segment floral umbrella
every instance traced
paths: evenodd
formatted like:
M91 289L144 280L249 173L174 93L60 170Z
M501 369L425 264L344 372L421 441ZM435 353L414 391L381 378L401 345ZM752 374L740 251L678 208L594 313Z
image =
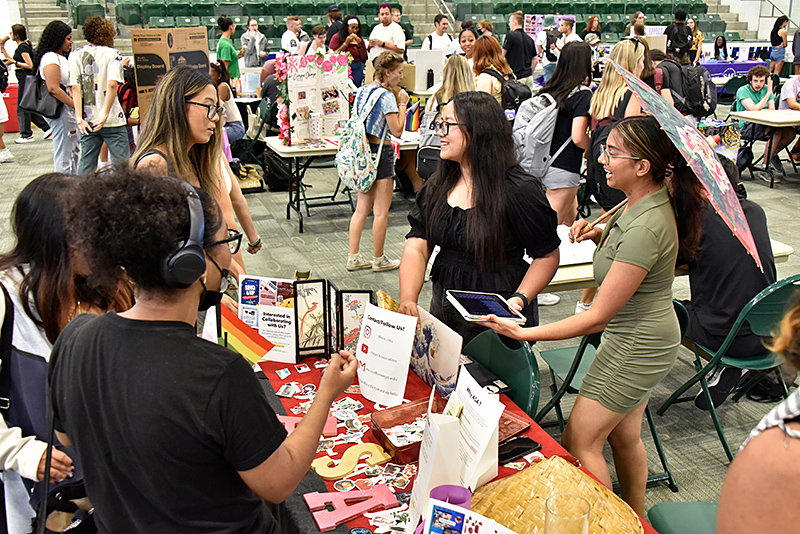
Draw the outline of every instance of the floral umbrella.
M660 95L634 75L609 58L609 61L623 77L628 86L641 104L643 110L656 118L664 130L683 156L701 182L707 197L717 213L747 250L762 271L763 267L750 229L737 197L722 166L703 135L682 115Z

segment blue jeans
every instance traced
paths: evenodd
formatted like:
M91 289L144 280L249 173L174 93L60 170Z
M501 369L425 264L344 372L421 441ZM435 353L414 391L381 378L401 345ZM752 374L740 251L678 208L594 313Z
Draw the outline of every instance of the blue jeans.
M551 63L544 65L543 66L543 76L545 83L550 80L550 79L553 75L556 66L556 62L551 62Z
M236 141L243 139L245 135L245 131L244 126L242 121L233 121L225 124L224 127L227 133L229 143L232 144Z
M351 77L356 87L361 87L364 81L364 63L360 61L354 61L350 64L351 70Z
M85 134L81 134L80 141L81 153L78 173L81 174L96 171L99 155L104 141L108 147L112 163L121 163L126 162L131 158L127 127L124 125L113 127L103 127L98 131Z
M45 118L48 124L53 131L54 165L54 172L71 175L75 175L78 171L79 151L79 135L75 118L74 109L64 105L60 116L56 118Z

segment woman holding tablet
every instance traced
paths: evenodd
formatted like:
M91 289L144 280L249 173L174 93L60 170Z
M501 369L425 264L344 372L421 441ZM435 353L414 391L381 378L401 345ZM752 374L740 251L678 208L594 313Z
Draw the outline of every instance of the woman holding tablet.
M447 300L445 290L459 290L498 293L509 300L510 305L523 312L531 326L538 324L538 313L535 296L549 283L558 267L559 238L556 233L556 214L550 207L541 185L519 167L514 153L511 128L498 101L487 93L472 91L457 94L444 108L437 126L441 144L441 160L438 169L417 194L416 203L408 217L411 225L400 266L400 312L417 317L417 304L431 250L437 245L441 247L432 270L433 292L430 312L462 335L465 344L486 327L465 321ZM524 251L534 260L530 266L523 259Z
M643 414L650 391L670 370L676 358L681 335L671 300L675 264L679 246L685 254L694 255L699 241L699 220L705 205L700 183L654 117L637 116L623 119L612 130L599 158L606 171L609 185L626 192L628 205L610 218L603 232L597 227L581 235L587 221L581 220L572 225L571 234L577 242L592 238L598 245L594 257L595 278L600 287L596 300L589 310L554 323L532 328L523 328L511 321L492 317L486 324L499 333L516 339L532 341L565 339L605 330L594 360L583 382L562 438L562 444L607 486L611 488L611 477L603 455L603 447L606 440L611 444L623 499L640 515L644 514L644 499L647 476L647 457L640 435ZM672 172L669 181L664 177L668 170Z

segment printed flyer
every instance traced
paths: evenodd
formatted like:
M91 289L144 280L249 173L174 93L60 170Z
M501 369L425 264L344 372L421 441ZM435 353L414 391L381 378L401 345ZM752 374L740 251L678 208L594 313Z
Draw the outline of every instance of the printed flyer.
M258 331L260 335L275 345L273 349L268 353L268 360L291 363L296 362L296 338L295 334L294 285L292 280L261 277L249 275L241 275L240 283L239 317L244 323Z
M290 136L292 146L312 141L322 142L322 138L336 136L349 118L349 69L347 53L327 53L329 54L295 55L287 57L287 85L289 102Z

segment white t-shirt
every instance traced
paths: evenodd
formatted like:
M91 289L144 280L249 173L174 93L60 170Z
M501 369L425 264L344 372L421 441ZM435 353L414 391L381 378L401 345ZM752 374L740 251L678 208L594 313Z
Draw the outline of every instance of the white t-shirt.
M226 101L222 101L222 105L225 109L226 116L225 117L225 124L236 122L243 122L241 114L234 100L233 95Z
M582 41L580 36L574 32L573 32L568 35L562 35L562 37L557 40L556 45L556 55L560 54L560 50L566 43L573 42L578 41L578 42Z
M449 34L445 33L440 37L435 31L424 39L421 49L424 50L450 49L455 41Z
M47 52L42 57L40 62L39 73L42 79L44 79L44 67L51 64L59 65L60 69L60 84L66 87L69 85L69 62L67 58L60 54L53 52Z
M548 65L552 62L546 58L546 50L547 34L546 29L544 29L538 33L535 40L535 44L537 47L537 54L538 52L538 47L541 47L542 51L541 58L541 62L542 66ZM557 51L553 52L557 54Z
M791 109L786 100L791 97L798 100L798 94L800 94L800 76L793 76L783 86L781 90L779 109Z
M83 117L87 122L97 121L101 115L107 92L108 82L113 80L120 84L124 84L123 65L123 58L117 50L109 47L90 44L77 49L70 54L69 63L69 86L81 86ZM104 127L126 126L127 122L119 100L115 97Z
M291 54L297 54L300 42L298 36L292 31L287 29L282 36L281 41L281 49L285 50Z
M380 24L373 29L369 36L369 40L376 39L396 46L403 50L405 49L405 35L400 25L392 21L389 25ZM368 60L371 61L387 49L381 46L376 45L368 51Z

